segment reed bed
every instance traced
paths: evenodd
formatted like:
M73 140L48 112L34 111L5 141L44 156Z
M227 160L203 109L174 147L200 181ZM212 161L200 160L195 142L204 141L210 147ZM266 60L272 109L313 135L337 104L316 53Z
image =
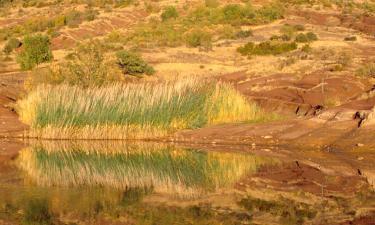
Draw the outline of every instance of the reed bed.
M77 86L61 85L56 86L44 85L39 86L24 99L18 102L17 109L22 121L30 125L32 129L25 136L49 139L145 139L165 136L181 129L192 129L215 124L253 121L261 121L273 119L260 111L257 105L248 101L229 84L196 78L186 78L156 83L116 84L105 87L89 88L85 89Z
M223 188L230 187L245 175L255 172L260 166L275 161L245 153L209 152L176 148L172 146L161 144L117 144L104 147L100 144L96 148L95 143L89 144L69 146L69 144L61 145L52 143L47 145L36 145L21 151L19 158L19 165L38 185L49 186L80 186L84 185L95 186L106 186L122 190L133 188L153 188L156 192L170 194L180 197L194 197Z

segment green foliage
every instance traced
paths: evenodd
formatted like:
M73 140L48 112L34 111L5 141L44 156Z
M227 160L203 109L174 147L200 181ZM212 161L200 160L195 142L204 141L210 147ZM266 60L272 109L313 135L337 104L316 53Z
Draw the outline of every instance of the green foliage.
M176 7L172 6L169 6L165 8L161 15L161 17L162 21L166 21L171 19L175 19L178 18L179 15L177 10Z
M253 35L252 31L250 30L242 30L238 31L235 35L235 37L239 39L246 38Z
M116 64L111 58L106 56L104 52L104 47L98 42L92 41L89 43L79 46L73 53L69 54L69 60L61 62L58 64L53 64L46 68L35 70L30 78L26 83L29 89L33 89L40 84L54 84L67 83L72 85L76 85L84 87L101 86L110 83L122 80L121 71L118 70Z
M309 33L304 34L306 33L300 33L296 36L295 41L298 42L303 43L310 42L318 40L318 38L316 34L312 32L307 32Z
M243 46L238 48L237 51L243 55L251 56L252 55L275 55L285 53L297 49L297 44L294 42L288 43L276 41L266 41L258 44L254 44L253 42L250 42Z
M40 34L35 35L31 36L26 36L23 41L23 47L22 51L18 54L17 58L17 62L21 65L21 69L26 70L32 69L36 66L44 62L48 62L52 60L53 58L52 51L51 53L50 46L50 42L48 37Z
M28 225L52 225L52 216L49 210L48 202L46 200L36 199L34 200L30 200L26 205L24 211L24 215L23 224Z
M21 46L22 44L19 40L15 38L12 38L8 40L3 49L3 52L7 55L8 55L15 49Z
M124 50L117 52L116 57L117 55L117 63L123 72L124 74L133 75L139 75L144 74L151 75L155 73L155 70L149 65L139 56L133 53Z
M206 50L210 50L212 47L212 38L211 34L204 30L200 29L194 29L185 35L186 45L190 47L202 47Z

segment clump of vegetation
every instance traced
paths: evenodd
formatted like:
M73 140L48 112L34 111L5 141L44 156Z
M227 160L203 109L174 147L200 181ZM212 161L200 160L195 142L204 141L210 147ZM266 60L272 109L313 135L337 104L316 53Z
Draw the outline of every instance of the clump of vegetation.
M351 65L353 61L353 54L351 52L343 51L342 52L338 52L338 55L336 60L336 64L334 68L332 69L335 71L341 71Z
M223 6L213 7L202 6L188 11L186 16L171 17L170 20L168 16L161 22L152 18L148 23L138 25L127 37L127 42L141 47L160 46L176 47L185 44L191 47L191 43L196 46L201 47L200 41L186 41L186 36L193 35L192 39L207 40L208 35L212 35L212 39L219 39L223 37L223 26L226 32L225 38L240 38L250 34L249 32L239 33L239 37L236 34L239 25L247 25L262 24L271 22L282 17L284 13L283 7L279 4L271 4L255 9L248 3L246 4L228 4ZM192 34L199 31L203 31L208 33L206 35L200 34ZM167 13L167 15L176 15L175 13Z
M67 60L57 64L53 64L46 68L35 70L30 78L26 83L28 88L32 89L41 84L57 84L66 83L72 85L76 85L84 87L97 86L101 86L113 82L122 80L121 72L117 67L115 62L110 56L106 56L103 49L104 47L98 42L92 41L78 47L73 53L69 55L69 60Z
M32 129L45 131L44 136L49 133L48 129L56 128L55 132L72 132L71 135L80 133L84 137L84 131L91 135L93 134L86 129L91 129L96 132L109 131L102 137L113 138L119 137L142 138L163 135L177 129L196 128L208 125L232 122L251 121L261 121L270 119L274 116L261 113L259 107L249 102L229 85L222 83L216 84L210 81L195 78L178 80L173 82L130 84L124 85L119 84L106 87L85 89L63 85L54 87L50 86L39 86L29 94L27 98L18 103L18 111L23 121L34 128Z
M304 43L309 42L315 41L319 39L318 38L316 34L312 32L309 32L305 33L300 33L296 36L295 41L298 42Z
M30 225L52 225L52 215L49 210L48 203L46 200L39 199L35 199L28 202L25 207L24 211L24 215L23 224Z
M161 15L161 17L162 21L166 21L171 19L175 19L178 18L179 14L176 8L177 7L171 6L169 6L165 8Z
M371 77L375 78L375 63L368 63L362 66L358 69L357 68L356 75L363 77Z
M308 205L304 203L299 203L292 200L281 197L278 201L268 201L252 197L248 197L243 199L238 204L250 212L254 212L269 213L270 215L279 217L280 224L303 224L306 219L312 219L316 216L317 212L313 208Z
M205 49L206 50L210 50L212 47L212 35L208 32L204 30L200 29L195 29L185 34L186 45L190 47L201 47Z
M237 51L243 55L245 56L258 55L275 55L284 53L292 51L296 49L297 49L297 44L294 42L289 42L270 41L266 41L258 44L256 44L252 42L250 42L243 46L238 48Z
M124 50L117 52L116 57L117 55L117 63L123 72L124 74L135 75L139 75L144 74L151 75L155 73L155 72L154 68L149 65L139 56L135 54L125 50Z
M19 48L22 44L17 38L12 38L8 40L3 49L3 52L7 55L8 55L15 49Z
M253 34L251 30L241 30L239 31L235 34L236 39L237 38L240 39L249 37L253 35Z
M27 20L21 24L8 27L0 29L0 40L6 40L12 37L22 36L38 32L44 32L46 31L51 34L55 33L60 29L65 26L76 27L84 21L90 21L95 19L99 12L91 9L87 9L86 11L82 11L73 10L61 15L56 16L51 18L44 16L35 17Z
M23 47L22 51L18 54L17 59L17 61L20 65L22 70L29 70L42 63L51 61L54 58L50 49L50 42L48 36L38 34L36 35L30 36L26 36L23 41Z
M344 41L356 41L357 39L357 37L355 36L348 36L344 38Z

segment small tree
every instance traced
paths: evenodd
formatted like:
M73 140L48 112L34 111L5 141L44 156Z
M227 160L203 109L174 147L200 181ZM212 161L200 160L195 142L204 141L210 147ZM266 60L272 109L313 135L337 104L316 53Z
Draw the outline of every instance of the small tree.
M23 47L22 51L18 54L17 61L20 65L22 70L29 70L42 63L51 61L54 58L50 49L50 42L48 36L38 34L36 35L30 36L26 36L23 41Z
M135 75L139 75L144 74L151 75L155 72L154 68L149 65L141 58L137 55L133 53L123 50L118 52L117 53L117 63L123 72L124 74Z

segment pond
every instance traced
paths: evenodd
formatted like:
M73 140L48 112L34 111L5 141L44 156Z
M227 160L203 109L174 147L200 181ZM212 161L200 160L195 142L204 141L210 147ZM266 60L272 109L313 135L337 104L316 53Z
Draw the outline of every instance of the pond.
M352 196L344 190L328 188L331 183L336 184L338 177L326 176L325 193L319 193L324 186L314 185L321 174L314 174L314 170L308 166L291 164L274 157L236 150L228 150L224 147L219 150L206 150L202 148L179 146L162 143L92 142L34 142L21 149L14 158L3 163L0 175L0 224L164 224L300 224L332 220L331 215L342 221L353 219L359 214L354 208L373 207L375 196L372 189L362 179L354 180L350 186L361 187L361 196ZM314 181L305 185L285 182L285 179L300 182L301 177L294 177L295 171L298 167Z

